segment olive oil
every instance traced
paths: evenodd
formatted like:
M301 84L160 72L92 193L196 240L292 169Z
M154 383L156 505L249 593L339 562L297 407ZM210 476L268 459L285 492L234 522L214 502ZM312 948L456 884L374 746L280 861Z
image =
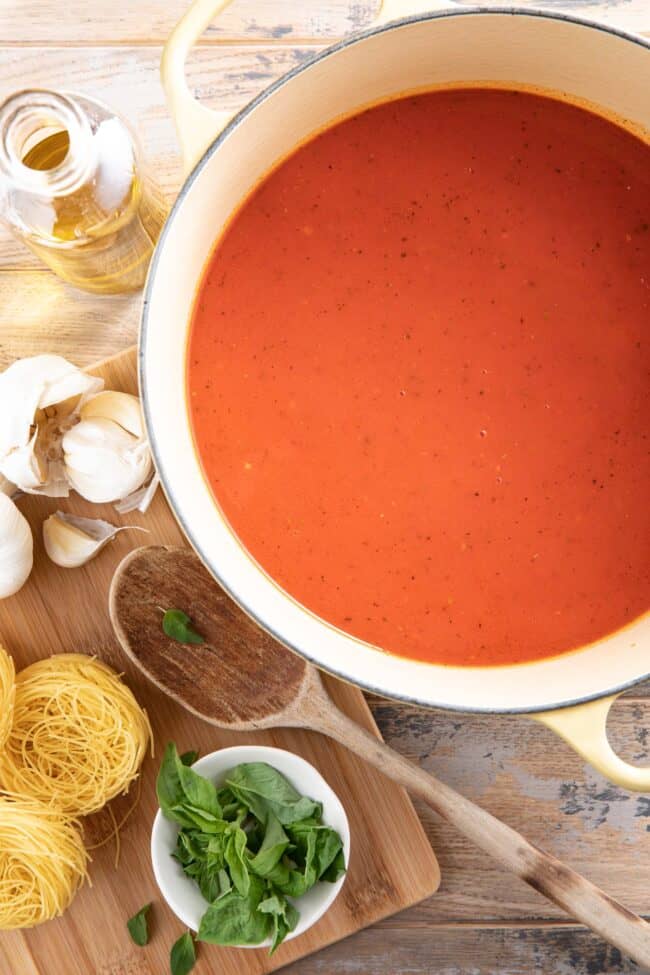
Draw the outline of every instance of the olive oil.
M142 287L151 255L166 215L163 197L141 164L133 135L123 120L99 103L80 95L65 96L50 92L26 92L7 101L0 110L0 169L4 178L2 215L5 222L55 273L77 287L100 293L131 291Z

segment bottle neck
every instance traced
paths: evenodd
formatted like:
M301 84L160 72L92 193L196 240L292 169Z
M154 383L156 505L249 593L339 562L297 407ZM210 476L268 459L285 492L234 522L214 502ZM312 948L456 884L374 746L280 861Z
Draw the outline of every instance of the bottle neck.
M80 187L88 178L94 167L93 133L87 116L72 98L63 94L34 88L17 93L0 105L0 175L16 188L47 197L68 195ZM26 163L34 154L35 148L45 140L58 134L65 140L61 143L68 151L54 155L51 167L46 161L37 167Z

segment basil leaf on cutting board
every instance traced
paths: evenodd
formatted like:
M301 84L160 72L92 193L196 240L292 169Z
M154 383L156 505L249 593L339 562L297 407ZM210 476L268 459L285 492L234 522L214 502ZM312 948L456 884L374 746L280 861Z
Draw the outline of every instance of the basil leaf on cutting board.
M180 760L184 766L191 766L195 763L199 756L199 752L196 750L190 750L180 755Z
M194 967L196 960L196 955L194 942L190 933L186 931L173 945L170 952L170 967L171 975L187 975Z
M181 610L175 609L169 609L164 612L162 623L162 627L164 632L169 638L181 643L199 645L205 643L204 637L196 631L189 616Z
M151 907L151 903L144 906L134 915L127 921L127 928L132 939L135 944L142 947L148 943L149 937L147 919L147 915Z

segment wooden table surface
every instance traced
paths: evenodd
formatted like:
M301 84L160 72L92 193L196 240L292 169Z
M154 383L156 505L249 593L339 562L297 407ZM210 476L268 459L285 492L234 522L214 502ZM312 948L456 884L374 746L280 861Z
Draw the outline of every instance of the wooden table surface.
M387 741L572 865L640 913L650 915L650 797L628 793L608 784L548 731L523 718L468 716L425 711L376 700L370 702ZM503 872L425 808L419 810L440 861L443 879L439 893L428 901L286 970L288 975L380 975L435 973L442 975L552 975L598 975L639 970L565 917L531 889ZM183 0L0 0L0 99L22 87L75 88L105 100L133 123L171 201L180 183L179 159L158 76L162 43L188 3ZM223 108L238 109L270 82L322 46L371 22L374 0L235 0L230 10L207 32L187 66L190 83L199 98ZM32 255L0 229L0 368L19 356L48 351L64 354L82 366L119 350L136 339L140 297L96 297L73 291L41 266ZM613 709L609 724L612 740L626 758L642 763L650 759L650 684L628 693ZM650 35L650 0L548 0L547 7L598 18L622 28ZM196 975L215 971L201 962Z

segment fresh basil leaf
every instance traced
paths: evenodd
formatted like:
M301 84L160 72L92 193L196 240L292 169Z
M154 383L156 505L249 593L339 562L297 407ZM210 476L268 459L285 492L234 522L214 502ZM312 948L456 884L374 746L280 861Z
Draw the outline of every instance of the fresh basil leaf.
M247 845L247 837L243 830L236 828L230 835L225 848L225 859L230 871L233 884L239 894L245 897L249 894L250 880L248 869L248 864L245 853Z
M322 812L322 804L300 795L284 776L266 763L243 763L229 772L226 779L226 784L238 800L247 806L260 822L265 823L269 811L284 825L311 817L321 818Z
M219 886L219 897L223 896L229 892L232 888L232 882L226 869L220 869L217 875Z
M175 942L170 951L170 965L171 975L187 975L194 967L196 960L196 956L194 942L189 931L187 931Z
M217 791L217 798L222 809L223 818L229 822L235 819L241 807L241 802L236 798L228 787L223 787Z
M261 845L249 864L249 870L261 877L266 877L278 864L289 845L289 838L275 815L269 812L266 823L266 830Z
M200 870L195 878L203 897L210 903L221 896L231 888L230 880L226 871L211 868L207 863L200 865Z
M284 905L287 903L285 898L276 892L268 894L270 895L260 902L258 909L261 913L272 914L282 914L284 911Z
M287 832L298 855L302 854L306 864L310 850L307 838L313 834L314 842L312 862L317 881L321 879L337 858L342 849L342 841L338 833L331 828L323 825L315 826L310 823L298 823L287 826Z
M205 643L205 639L194 628L190 617L182 611L177 609L169 609L164 612L162 623L162 627L164 632L169 638L181 643L188 644L201 644Z
M345 858L342 846L335 858L330 865L321 875L320 880L324 882L335 883L345 874L346 870Z
M183 764L173 743L166 746L156 784L157 797L164 816L177 822L182 826L201 829L207 832L215 832L217 823L221 820L221 808L218 802L215 785Z
M190 768L184 765L176 752L176 767L181 787L184 793L186 804L194 807L216 820L222 818L222 811L217 798L217 791L213 783Z
M198 935L198 940L221 945L257 945L264 941L271 933L271 924L269 916L258 911L258 906L265 896L266 890L264 882L255 876L251 876L247 895L243 896L234 889L210 904L201 920Z
M176 818L169 814L172 807L180 805L184 799L184 793L178 773L177 753L175 745L171 742L166 745L156 783L156 791L159 804L164 815L168 818Z
M258 912L271 915L273 924L272 941L269 954L272 955L290 931L294 930L299 920L299 914L295 907L280 894L274 892L259 904Z
M199 830L208 834L214 834L224 829L224 827L221 821L214 818L195 807L181 803L167 808L163 811L167 818L174 820L182 826L194 830Z
M148 943L149 937L147 919L147 915L151 907L151 902L143 907L127 921L127 928L134 943L139 946L143 946Z
M180 760L182 764L189 767L193 765L197 760L199 756L199 752L196 750L189 750L184 753L180 755Z

